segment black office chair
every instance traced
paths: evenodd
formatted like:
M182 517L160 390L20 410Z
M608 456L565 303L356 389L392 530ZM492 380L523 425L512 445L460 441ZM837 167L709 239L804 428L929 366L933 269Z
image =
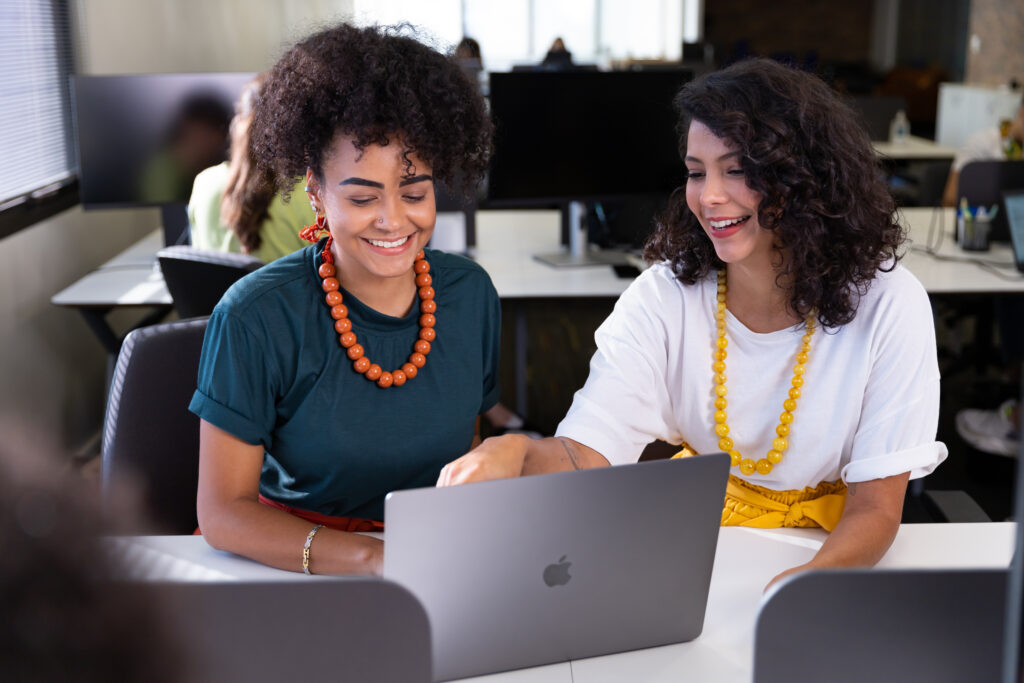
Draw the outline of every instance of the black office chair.
M262 261L252 256L201 249L189 246L172 246L162 250L157 254L163 276L179 317L191 318L210 314L223 295L234 282L263 265Z
M961 169L958 177L957 200L965 197L971 207L982 206L989 207L1001 205L1003 194L1008 191L1024 189L1024 160L1006 161L995 160L970 162ZM998 241L1009 241L1010 237L1004 209L1001 207L991 225L990 239Z
M104 503L109 505L126 490L139 492L147 519L126 520L126 531L138 533L191 534L197 526L196 505L199 447L199 418L187 410L196 385L200 354L208 319L202 318L155 325L136 329L127 336L120 351L108 399L102 446L102 486Z

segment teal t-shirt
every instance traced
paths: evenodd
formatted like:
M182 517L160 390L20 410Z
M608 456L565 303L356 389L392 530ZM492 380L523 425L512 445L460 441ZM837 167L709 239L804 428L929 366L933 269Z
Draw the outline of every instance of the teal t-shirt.
M497 403L500 332L500 300L483 268L462 256L426 249L436 296L436 337L424 368L403 386L384 389L355 372L335 332L316 269L324 241L261 267L232 286L213 311L205 337L196 390L189 409L205 420L248 443L263 445L265 453L259 491L266 497L291 506L329 515L383 520L383 498L389 491L434 485L443 465L467 452L473 437L476 417ZM405 318L396 318L376 312L342 289L355 334L371 360L390 372L405 363L418 336L419 301Z

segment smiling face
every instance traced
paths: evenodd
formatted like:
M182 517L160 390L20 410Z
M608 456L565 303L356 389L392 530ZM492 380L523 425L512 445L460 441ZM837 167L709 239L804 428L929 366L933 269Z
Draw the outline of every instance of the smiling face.
M352 136L338 135L331 144L323 164L322 178L318 179L312 172L307 173L310 196L318 212L325 213L333 242L333 251L342 284L351 291L356 292L385 280L410 275L416 254L428 243L434 228L436 211L431 168L414 153L407 156L412 165L408 167L403 153L404 147L399 136L393 135L388 146L370 145L360 151L354 146Z
M687 204L711 240L719 258L727 264L741 264L751 260L770 259L772 254L773 233L760 227L756 215L763 196L748 186L741 163L741 153L735 145L717 136L704 124L695 120L689 127L685 162L688 172L686 191Z

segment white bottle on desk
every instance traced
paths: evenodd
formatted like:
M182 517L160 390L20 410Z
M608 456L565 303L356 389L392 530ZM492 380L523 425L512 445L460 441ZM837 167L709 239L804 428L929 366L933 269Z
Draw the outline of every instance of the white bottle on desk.
M909 121L904 110L899 109L890 124L890 142L897 144L905 142L908 139L910 131Z

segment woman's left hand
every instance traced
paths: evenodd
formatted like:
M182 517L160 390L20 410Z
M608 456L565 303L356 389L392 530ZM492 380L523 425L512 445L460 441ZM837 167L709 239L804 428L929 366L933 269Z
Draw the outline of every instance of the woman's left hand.
M776 575L766 586L763 592L768 593L774 586L787 577L802 572L807 571L814 568L811 562L807 563L790 568Z

